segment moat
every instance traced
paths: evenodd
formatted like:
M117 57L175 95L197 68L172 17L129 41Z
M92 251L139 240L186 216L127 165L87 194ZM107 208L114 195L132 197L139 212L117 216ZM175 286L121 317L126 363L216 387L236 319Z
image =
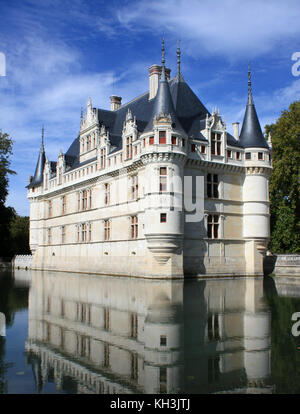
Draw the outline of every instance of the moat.
M68 273L15 270L0 273L0 312L5 315L6 325L0 328L0 371L0 393L64 393L128 394L135 393L173 394L234 393L300 393L300 337L292 335L292 315L300 310L300 279L274 276L241 278L193 279L182 281L165 281Z

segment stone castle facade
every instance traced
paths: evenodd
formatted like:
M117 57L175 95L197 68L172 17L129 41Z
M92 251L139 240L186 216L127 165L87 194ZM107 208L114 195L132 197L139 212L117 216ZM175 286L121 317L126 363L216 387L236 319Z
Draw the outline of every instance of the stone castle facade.
M176 77L170 78L170 71L165 65L163 49L162 65L152 65L149 70L149 91L122 106L121 97L111 96L111 110L96 109L89 98L85 114L81 118L79 134L66 153L60 153L56 162L47 160L42 142L35 173L27 187L30 204L30 245L33 256L32 267L36 269L58 270L156 278L177 278L186 275L261 275L263 271L263 258L269 237L269 207L268 184L271 171L271 141L266 141L262 133L253 101L249 71L248 97L243 125L240 133L238 123L234 123L234 137L229 133L218 111L209 112L187 84L180 71L180 50L177 51L178 65Z

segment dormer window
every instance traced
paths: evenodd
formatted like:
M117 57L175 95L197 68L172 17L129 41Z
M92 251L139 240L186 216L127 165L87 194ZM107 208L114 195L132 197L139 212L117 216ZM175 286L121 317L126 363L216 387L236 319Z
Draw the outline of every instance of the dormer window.
M177 137L176 136L172 136L171 140L172 144L173 145L177 145Z
M154 145L154 137L150 137L149 140L149 145Z
M132 157L132 136L128 137L127 136L126 143L126 157L127 159L131 159Z
M87 150L88 152L91 148L91 137L92 136L88 135L87 140Z
M219 133L211 133L211 155L216 155L220 156L221 154L221 134Z
M251 153L249 152L248 151L245 155L245 159L248 160L252 159L251 158Z
M263 160L263 153L262 152L258 152L258 160Z
M231 150L227 150L227 156L228 158L232 158L232 151Z
M240 152L236 152L236 159L239 160L241 159L241 153Z
M196 152L196 145L195 144L191 144L191 152Z
M166 144L166 131L159 131L159 144Z
M101 149L100 158L100 164L101 168L105 168L106 153L106 149L104 148L105 149Z

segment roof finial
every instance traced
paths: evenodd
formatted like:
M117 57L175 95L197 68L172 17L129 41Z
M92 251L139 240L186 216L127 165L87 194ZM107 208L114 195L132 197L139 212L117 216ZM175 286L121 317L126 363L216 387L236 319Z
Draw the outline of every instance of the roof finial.
M41 149L45 150L44 149L44 125L42 125L42 136Z
M248 61L248 104L252 104L253 103L252 94L251 76L250 63L250 61Z
M177 44L177 73L179 77L180 73L180 66L181 62L180 59L181 54L180 47L180 42L178 39Z
M164 42L164 38L162 38L162 65L164 68L165 64L165 49Z

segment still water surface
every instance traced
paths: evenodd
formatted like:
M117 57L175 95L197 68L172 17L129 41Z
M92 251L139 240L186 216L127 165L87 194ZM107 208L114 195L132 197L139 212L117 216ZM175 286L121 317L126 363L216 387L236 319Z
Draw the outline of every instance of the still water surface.
M292 314L300 311L300 279L275 277L173 281L142 280L131 278L17 270L13 272L0 272L0 311L6 316L6 336L0 338L0 393L198 393L300 393L300 338L292 335Z

